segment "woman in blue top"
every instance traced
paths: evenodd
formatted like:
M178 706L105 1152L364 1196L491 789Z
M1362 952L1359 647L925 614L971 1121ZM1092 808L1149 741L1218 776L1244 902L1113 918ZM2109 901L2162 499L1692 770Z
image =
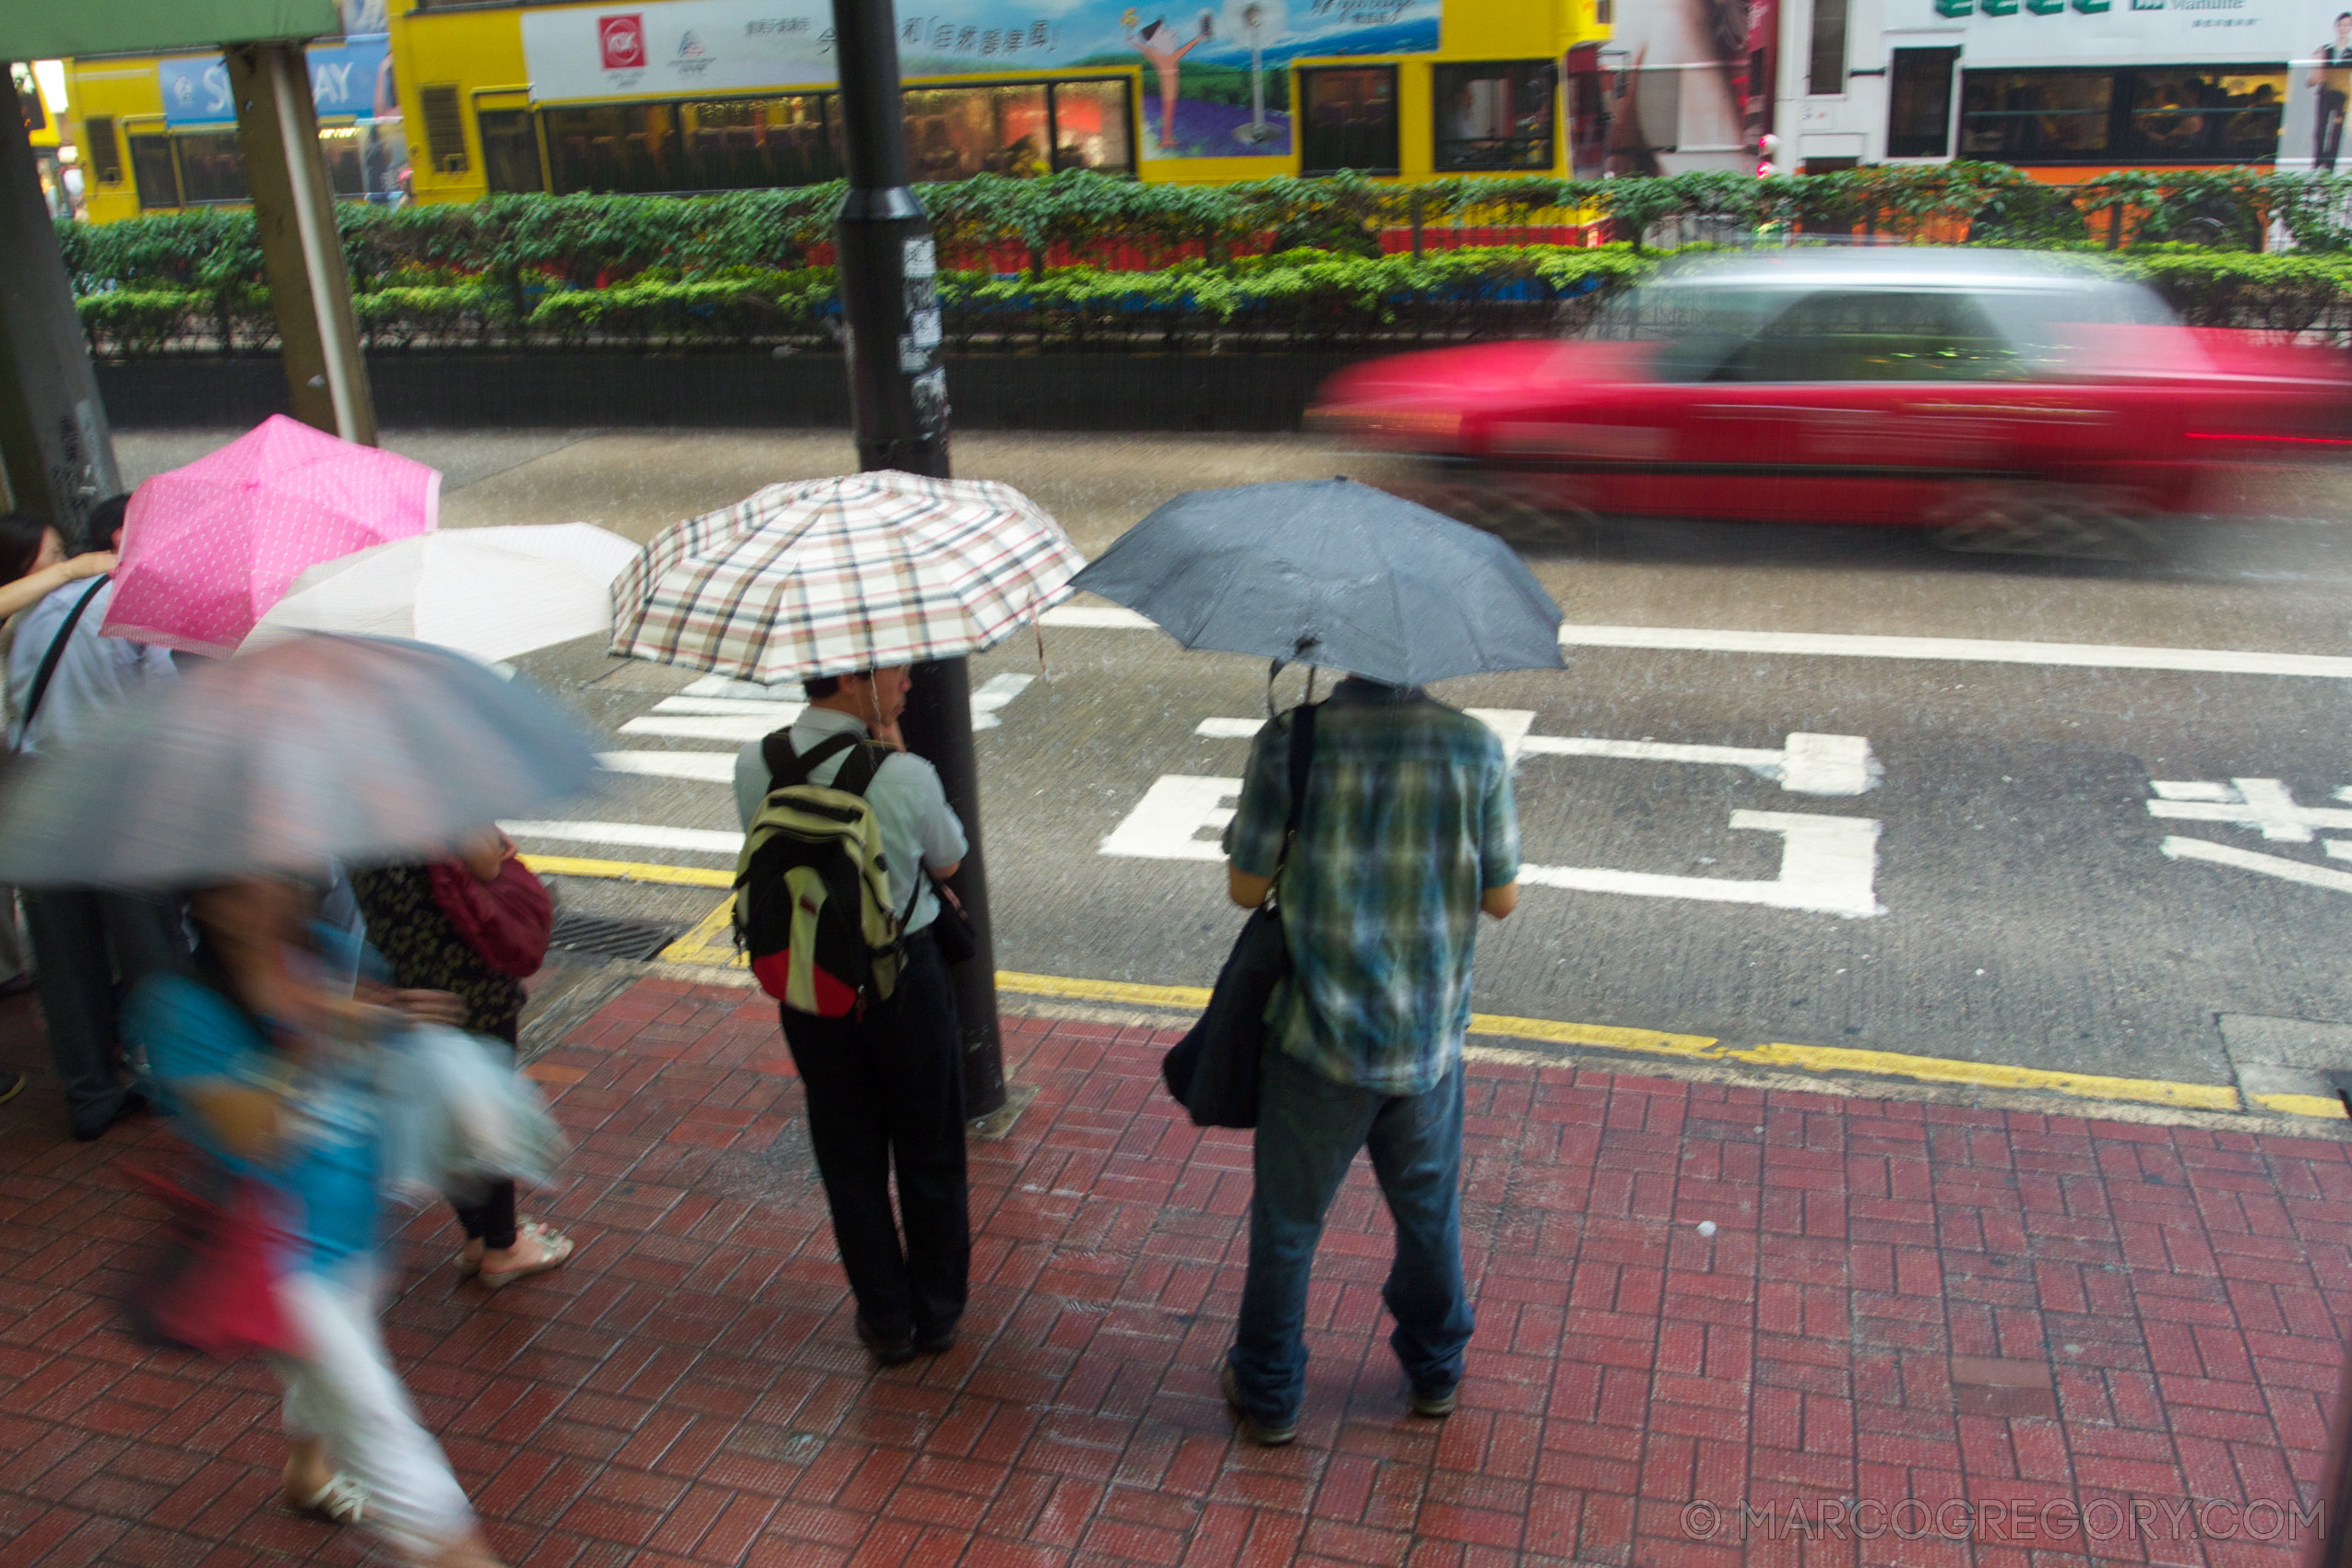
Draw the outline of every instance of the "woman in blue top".
M161 975L144 981L131 999L128 1033L144 1046L165 1106L193 1142L228 1171L267 1188L291 1235L278 1286L279 1303L303 1350L273 1361L286 1386L284 1421L292 1450L285 1470L285 1498L295 1508L375 1526L408 1562L442 1568L495 1568L467 1499L391 1366L376 1324L374 1253L379 1213L378 1135L368 1042L386 1016L335 992L303 937L312 896L291 882L255 878L202 891L189 900L199 938L195 976Z

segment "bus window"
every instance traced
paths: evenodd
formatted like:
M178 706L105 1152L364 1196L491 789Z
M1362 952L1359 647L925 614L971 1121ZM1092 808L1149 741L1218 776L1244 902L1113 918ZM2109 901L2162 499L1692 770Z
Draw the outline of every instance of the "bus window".
M321 127L318 135L323 160L334 196L345 199L363 199L369 191L361 134L356 127Z
M690 102L681 105L685 184L688 189L709 190L796 186L822 183L837 176L837 169L826 138L822 97L811 95Z
M652 193L680 189L673 109L667 103L552 109L544 112L552 186L556 193Z
M85 121L85 157L93 177L100 184L113 185L121 184L124 174L121 148L116 134L116 123L113 116L91 116Z
M488 187L493 192L544 192L545 184L533 116L528 110L485 110L479 112L478 120Z
M1132 173L1134 167L1129 83L1123 81L1055 82L1051 93L1055 140L1054 169L1082 168Z
M130 159L141 209L178 208L183 204L178 172L170 137L162 135L135 135L129 137Z
M184 201L188 205L237 202L250 200L250 186L235 133L188 134L178 138L181 190Z
M1394 174L1399 171L1396 74L1394 66L1301 69L1299 73L1306 118L1302 138L1302 174L1328 174L1349 169L1361 173Z
M1547 170L1554 165L1555 71L1548 61L1522 61L1437 65L1434 72L1434 168L1439 171Z
M910 176L923 182L954 180L982 172L1024 176L1045 173L1049 137L1045 88L1036 85L907 90L903 99Z

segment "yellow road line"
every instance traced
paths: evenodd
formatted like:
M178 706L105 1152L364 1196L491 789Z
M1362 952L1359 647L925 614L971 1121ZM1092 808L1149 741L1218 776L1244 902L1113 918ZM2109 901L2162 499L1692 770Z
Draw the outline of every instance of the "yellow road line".
M2285 1114L2320 1118L2345 1119L2346 1114L2344 1105L2340 1100L2324 1097L2281 1093L2251 1095L2250 1099L2263 1109Z
M522 857L525 864L536 873L620 880L678 885L732 888L733 873L728 870L549 856L530 855Z
M659 955L662 961L714 967L748 968L748 956L736 947L731 936L735 901L731 895Z
M2073 1074L2002 1064L1829 1047L1770 1044L1720 1052L1723 1060L1816 1072L1851 1072L1987 1087L2042 1090L2086 1099L2135 1101L2208 1111L2234 1111L2243 1108L2234 1087Z
M1817 1073L1841 1073L1990 1088L2040 1091L2085 1099L2136 1102L2204 1111L2235 1111L2247 1108L2233 1087L2101 1075L1845 1048L1772 1043L1746 1049L1728 1047L1713 1037L1476 1013L1469 1023L1474 1035ZM998 971L998 989L1019 994L1198 1011L1210 1000L1208 989ZM731 873L698 868L532 856L525 863L544 873L732 888ZM743 957L726 938L732 900L724 901L661 954L664 960L709 967L742 967ZM2288 1115L2344 1119L2344 1106L2322 1097L2274 1094L2250 1097L2260 1109Z

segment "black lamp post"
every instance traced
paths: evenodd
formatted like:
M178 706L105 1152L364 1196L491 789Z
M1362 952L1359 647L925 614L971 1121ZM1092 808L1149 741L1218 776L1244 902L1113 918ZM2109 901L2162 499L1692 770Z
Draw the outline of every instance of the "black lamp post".
M943 479L950 477L947 400L932 230L907 180L903 113L892 0L832 0L849 188L836 227L857 452L861 470L889 469ZM968 1116L982 1118L1006 1102L966 659L959 658L917 665L901 731L909 749L933 762L950 804L966 826L970 848L952 885L976 932L977 953L951 972L962 1037Z

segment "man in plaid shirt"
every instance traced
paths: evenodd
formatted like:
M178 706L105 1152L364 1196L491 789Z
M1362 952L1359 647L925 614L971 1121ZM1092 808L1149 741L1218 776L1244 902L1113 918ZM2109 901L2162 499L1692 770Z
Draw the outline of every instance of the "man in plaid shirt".
M1285 863L1282 843L1289 809L1289 716L1266 725L1254 742L1238 810L1226 833L1229 890L1235 903L1255 908L1281 866L1278 903L1293 970L1271 1003L1255 1147L1250 1260L1235 1341L1220 1377L1249 1437L1272 1446L1295 1436L1307 1362L1302 1336L1310 1273L1325 1214L1358 1149L1366 1147L1398 1232L1396 1256L1384 1291L1415 1412L1435 1418L1452 1413L1474 1318L1463 1281L1458 1206L1464 1094L1460 1052L1469 1016L1470 972L1479 913L1501 920L1515 908L1519 839L1506 760L1489 727L1424 695L1349 676L1317 711L1303 819Z

